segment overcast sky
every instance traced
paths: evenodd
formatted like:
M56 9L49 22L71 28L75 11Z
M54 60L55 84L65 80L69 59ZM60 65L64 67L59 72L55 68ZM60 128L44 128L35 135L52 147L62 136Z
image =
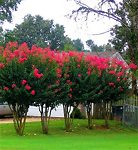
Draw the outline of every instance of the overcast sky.
M71 39L75 39L79 38L84 42L89 39L91 39L98 45L102 45L107 43L109 38L110 38L110 34L109 33L101 35L96 36L92 35L95 34L103 32L108 30L115 24L113 21L106 18L102 19L102 17L99 22L98 19L99 21L98 17L94 22L94 18L93 20L91 15L91 18L90 16L87 22L80 18L80 21L75 22L73 19L69 19L69 18L65 16L70 13L71 13L72 10L78 7L73 1L61 0L23 0L19 6L18 4L18 9L17 11L13 13L13 22L9 24L10 23L5 23L3 27L5 28L3 29L13 29L15 25L15 24L19 24L22 22L25 15L30 14L34 16L39 14L40 15L45 19L53 19L55 23L57 23L64 26L65 28L65 34L69 36Z

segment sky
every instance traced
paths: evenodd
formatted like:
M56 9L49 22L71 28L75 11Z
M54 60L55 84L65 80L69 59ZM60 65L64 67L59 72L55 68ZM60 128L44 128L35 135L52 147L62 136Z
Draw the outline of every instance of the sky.
M42 16L45 20L48 19L53 19L55 23L57 23L64 26L65 30L65 35L68 35L72 40L75 39L80 38L83 42L85 46L85 40L91 39L93 40L95 44L100 45L106 44L111 37L110 38L110 33L108 33L101 35L92 35L107 31L116 24L115 23L114 21L107 18L100 18L93 19L93 16L90 16L87 21L83 21L85 20L80 16L78 21L75 21L73 18L71 19L66 15L71 14L71 11L77 8L79 8L78 7L73 0L23 0L18 6L18 7L17 11L13 12L13 21L14 22L10 23L5 22L3 26L4 29L12 29L14 28L16 24L21 24L23 21L24 16L28 15L26 14L30 14L33 16L38 15Z

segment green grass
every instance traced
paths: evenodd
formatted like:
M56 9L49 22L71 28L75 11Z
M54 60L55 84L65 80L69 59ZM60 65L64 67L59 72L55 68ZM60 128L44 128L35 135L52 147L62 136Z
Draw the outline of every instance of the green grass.
M13 127L13 124L0 124L0 150L138 150L138 134L137 130L131 128L127 128L122 126L118 123L113 121L110 122L110 129L106 129L102 127L103 121L98 119L95 123L95 128L91 130L86 129L87 120L75 120L74 122L74 126L73 131L69 133L65 132L64 127L64 121L62 120L52 120L50 123L49 135L43 135L41 132L41 126L40 122L28 123L26 123L25 134L21 137L17 135L16 134Z

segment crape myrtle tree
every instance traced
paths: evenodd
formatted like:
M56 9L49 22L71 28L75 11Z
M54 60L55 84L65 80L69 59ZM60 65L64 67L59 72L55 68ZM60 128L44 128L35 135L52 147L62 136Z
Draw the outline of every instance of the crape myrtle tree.
M96 83L98 82L96 74L96 69L95 72L93 67L92 69L92 65L89 61L89 59L91 55L87 55L84 53L83 52L79 53L73 52L75 53L70 53L71 57L71 61L70 70L72 78L73 85L72 88L72 96L74 100L75 106L73 107L77 108L77 106L81 103L82 105L83 103L86 108L88 120L88 128L91 129L92 127L92 102L93 104L96 100L96 98L97 92L95 92L99 89L99 85ZM93 74L90 73L93 72Z
M46 51L43 49L42 48L41 57L42 60L34 66L34 71L33 73L34 75L32 79L32 83L34 81L35 83L33 84L37 86L35 88L37 92L35 99L35 105L40 107L39 108L39 109L41 116L42 131L44 134L48 134L48 129L49 121L52 109L54 109L55 108L57 104L57 100L55 95L55 91L54 90L56 86L56 69L57 65L55 59L54 61L54 57L56 57L55 53L53 51L49 50L46 49ZM37 49L38 51L38 48Z
M14 126L16 130L17 134L22 135L24 130L27 113L29 106L31 103L32 98L35 93L35 90L33 89L33 85L31 85L30 80L30 74L32 69L31 62L31 58L26 56L26 55L27 54L22 51L19 55L19 50L20 48L20 50L26 48L23 45L17 50L16 50L18 46L17 43L9 43L5 46L7 47L1 51L1 56L0 71L0 92L3 100L8 102L9 105L13 113L13 116Z
M81 94L80 84L82 84L81 79L82 81L84 77L85 79L85 73L87 69L85 68L88 66L85 66L85 60L83 59L84 55L84 53L75 51L70 51L66 53L64 52L61 53L59 58L58 59L59 68L57 68L56 73L57 71L57 76L58 80L56 81L59 86L59 88L54 90L58 91L57 92L56 96L57 95L59 102L59 103L63 104L63 108L65 121L65 127L66 131L71 131L72 128L73 118L74 117L70 118L70 116L72 109L76 109L77 107L80 103L82 99L81 98L82 95Z
M122 99L124 99L125 95L126 94L127 94L129 90L130 81L130 74L127 66L122 62L118 60L111 60L113 61L106 60L106 61L103 66L102 63L99 67L97 64L99 71L100 74L99 79L99 83L101 83L101 88L99 92L100 93L99 97L101 105L102 104L105 121L105 127L109 128L108 120L110 119L111 109L112 104Z
M13 113L13 118L14 124L17 134L22 135L24 130L27 113L29 106L35 102L36 104L40 106L41 117L42 127L43 133L48 133L47 120L47 115L49 107L53 108L54 104L50 98L52 92L51 91L47 92L48 86L51 85L55 78L54 74L55 64L52 60L54 57L52 59L53 54L49 52L49 49L44 49L33 46L30 50L25 42L23 44L19 46L15 43L9 42L4 50L4 48L1 48L0 71L0 93L4 101L7 101Z
M92 103L95 104L100 103L101 105L102 103L105 120L105 124L107 128L108 126L108 122L110 111L111 106L110 108L112 102L115 102L121 99L128 92L129 80L130 75L129 73L128 66L122 62L118 60L112 60L104 58L95 57L88 54L84 56L85 64L86 65L82 66L81 70L84 70L83 74L79 80L79 87L78 91L80 91L79 95L82 100L81 102L86 106L88 121L88 127L90 130L93 126L92 121Z
M85 61L83 57L84 57L84 53L82 52L71 52L70 50L69 55L70 58L68 63L66 63L66 68L65 75L67 79L66 81L70 87L69 92L68 94L71 100L68 102L71 102L74 111L72 112L75 112L76 109L81 102L82 100L82 95L80 87L81 81L82 80L84 79L86 74L85 74L87 69L86 69L87 67L85 63ZM72 115L72 122L70 123L73 123L74 115L74 113Z
M88 128L91 129L93 128L93 120L92 122L93 115L92 111L93 105L94 104L99 102L100 104L100 100L99 97L101 93L100 91L101 89L101 83L99 83L99 72L97 68L96 67L96 63L98 59L97 57L94 57L88 54L85 57L85 66L87 66L85 72L85 76L84 78L80 80L80 82L81 96L82 102L86 108L88 121Z
M71 67L69 53L61 52L63 53L58 53L57 52L58 56L56 59L57 65L58 63L58 68L56 70L56 74L57 78L56 85L57 85L54 90L55 91L55 95L57 96L54 96L58 99L58 103L62 104L63 105L63 109L65 122L65 129L67 132L71 131L71 127L72 123L70 116L72 106L73 108L74 106L74 100L72 96L72 89L73 83L71 79L70 68Z

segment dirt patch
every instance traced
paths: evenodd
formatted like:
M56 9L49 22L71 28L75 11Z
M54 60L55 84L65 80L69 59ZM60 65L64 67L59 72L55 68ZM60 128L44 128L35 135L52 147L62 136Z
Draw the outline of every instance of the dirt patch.
M100 126L96 125L95 128L95 129L100 130L109 130L111 128L104 126L106 125L98 125Z
M13 123L13 118L1 118L0 120L0 124L9 123ZM26 122L37 122L41 120L40 117L27 117Z
M10 118L0 118L0 124L9 123L13 123L13 118L12 117ZM41 118L39 117L27 117L26 122L37 122L41 121ZM51 120L55 120L62 119L64 118L58 117L52 117Z

